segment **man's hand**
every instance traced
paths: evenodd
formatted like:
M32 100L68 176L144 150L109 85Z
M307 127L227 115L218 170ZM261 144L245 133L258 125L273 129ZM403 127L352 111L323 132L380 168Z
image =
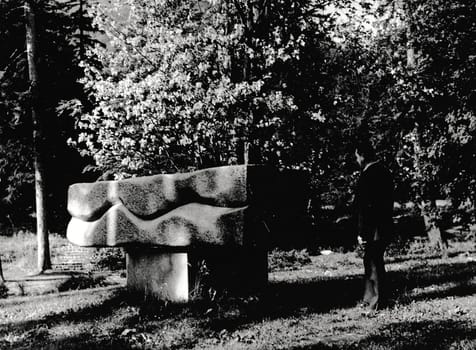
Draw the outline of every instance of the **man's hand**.
M357 235L357 240L359 245L364 245L366 244L366 240L365 242L362 237L359 235L358 237Z

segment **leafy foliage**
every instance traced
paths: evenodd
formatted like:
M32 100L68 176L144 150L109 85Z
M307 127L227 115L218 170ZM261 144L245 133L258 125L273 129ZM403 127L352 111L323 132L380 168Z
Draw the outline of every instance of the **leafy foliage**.
M51 176L50 188L58 213L62 210L65 189L84 165L94 173L109 172L118 178L241 163L246 161L307 170L312 173L312 196L315 209L327 204L343 209L350 201L357 172L353 158L353 146L360 137L371 137L381 157L389 163L396 178L398 201L421 201L447 197L473 220L476 194L475 93L476 61L475 30L476 6L472 0L445 1L411 0L322 1L318 0L226 1L125 0L114 4L89 9L90 16L77 17L77 2L42 2L39 9L40 71L43 107L47 116L50 164L69 164L64 171ZM14 221L21 220L32 211L31 123L28 114L29 97L25 59L21 0L9 0L1 2L0 102L0 209ZM79 24L87 34L92 17L99 31L94 35L104 43L93 47L87 35L79 36ZM67 140L87 158L80 162L63 144ZM25 210L22 219L16 217L19 206Z
M268 258L268 271L285 270L293 270L298 269L307 264L311 264L311 259L307 250L298 250L294 249L287 251L275 249L269 253Z
M305 168L311 156L306 143L321 122L311 90L315 88L317 82L305 80L307 70L315 67L320 50L314 33L315 25L305 15L306 1L274 2L268 8L255 9L237 1L237 5L170 1L152 2L128 2L129 21L118 26L102 9L97 12L96 23L110 39L106 48L98 46L89 53L104 65L99 68L87 64L85 83L94 101L94 108L83 116L78 125L82 132L75 144L83 149L84 154L93 155L99 170L112 170L120 177L242 162L246 145L251 145L252 160ZM254 11L266 11L267 15L253 15ZM255 16L251 22L246 19Z
M456 207L461 203L474 207L474 185L475 181L474 156L475 117L474 90L474 60L476 47L471 39L475 36L475 4L465 0L454 2L416 0L403 3L398 1L368 2L372 7L353 9L352 18L340 26L336 35L340 39L338 52L335 57L341 68L336 72L339 81L333 94L336 98L337 112L344 117L344 124L357 132L353 137L361 137L358 132L362 126L367 130L382 157L390 163L397 178L397 200L433 200L437 198L452 198Z

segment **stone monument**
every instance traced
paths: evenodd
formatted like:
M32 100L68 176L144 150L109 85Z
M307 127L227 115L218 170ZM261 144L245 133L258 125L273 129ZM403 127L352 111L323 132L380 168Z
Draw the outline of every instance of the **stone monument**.
M67 229L67 237L74 244L87 247L112 247L121 246L125 248L127 261L127 287L149 297L176 302L185 302L189 300L191 289L198 277L199 266L203 261L209 266L212 279L223 288L255 289L264 287L267 282L267 267L266 226L264 218L276 199L277 187L277 171L264 166L237 165L211 168L188 173L167 174L133 178L124 180L74 184L70 186L68 194L68 210L72 217Z

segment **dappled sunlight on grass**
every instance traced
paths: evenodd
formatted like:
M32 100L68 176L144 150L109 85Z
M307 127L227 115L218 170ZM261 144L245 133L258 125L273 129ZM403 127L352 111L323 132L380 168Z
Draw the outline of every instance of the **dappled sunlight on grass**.
M473 250L466 254L458 254L448 258L425 256L421 259L404 258L391 260L387 264L388 276L392 290L390 307L373 314L357 306L362 290L362 262L356 253L335 253L325 256L315 256L295 270L283 270L270 272L270 284L264 293L252 296L219 295L213 300L198 300L186 305L175 305L140 299L120 287L80 290L45 296L0 299L0 347L20 349L39 345L54 348L127 349L133 348L194 349L290 349L447 349L451 348L469 350L476 346L476 262L472 260Z

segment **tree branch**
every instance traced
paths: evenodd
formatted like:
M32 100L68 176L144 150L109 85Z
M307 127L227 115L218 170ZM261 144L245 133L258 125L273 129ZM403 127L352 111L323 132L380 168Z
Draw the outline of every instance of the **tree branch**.
M113 32L114 37L122 41L125 45L133 50L150 64L153 66L154 70L158 70L159 68L146 56L134 46L128 43L122 38L126 36L125 34L110 23L109 24L110 28L114 31L116 35L115 36ZM100 10L103 14L107 16L104 12Z
M241 6L239 2L239 0L234 0L234 3L239 15L241 19L243 24L246 24L246 15Z
M22 57L22 56L26 51L27 50L21 51L18 49L16 50L15 50L9 58L9 63L3 68L5 69L0 70L0 84L6 76L9 71L18 60L18 59Z

